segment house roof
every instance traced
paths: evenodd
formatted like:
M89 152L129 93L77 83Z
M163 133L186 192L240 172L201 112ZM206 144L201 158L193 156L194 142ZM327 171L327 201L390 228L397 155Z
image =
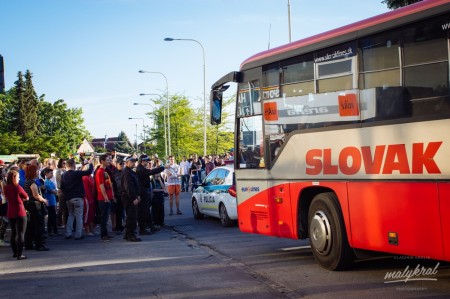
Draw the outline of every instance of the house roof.
M105 138L93 138L91 142L92 146L97 147L104 147L109 151L114 151L114 146L119 143L120 143L124 142L117 137L109 137L111 138L106 138L106 144L105 142ZM129 144L130 147L133 145Z

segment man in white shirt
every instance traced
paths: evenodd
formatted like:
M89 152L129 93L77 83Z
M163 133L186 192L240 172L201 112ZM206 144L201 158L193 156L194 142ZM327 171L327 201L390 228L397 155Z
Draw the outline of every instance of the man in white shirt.
M191 164L186 160L186 156L183 156L182 160L179 165L181 170L181 192L188 192L189 188L189 183L190 175L189 171Z

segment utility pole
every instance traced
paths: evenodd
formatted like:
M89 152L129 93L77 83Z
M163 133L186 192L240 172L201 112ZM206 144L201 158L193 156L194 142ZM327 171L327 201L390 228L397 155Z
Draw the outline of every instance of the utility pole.
M288 0L288 20L289 36L289 43L291 43L291 19L290 4L290 0Z

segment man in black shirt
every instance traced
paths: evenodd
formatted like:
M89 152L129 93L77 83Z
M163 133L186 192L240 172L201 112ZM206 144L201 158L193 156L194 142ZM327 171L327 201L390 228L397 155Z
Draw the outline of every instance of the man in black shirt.
M131 242L138 242L142 240L136 237L135 233L137 221L137 208L140 201L138 180L136 175L133 169L135 167L135 163L137 159L131 156L125 157L125 167L123 170L122 181L121 179L122 194L121 198L127 214L126 221L126 233L124 239Z
M85 239L82 235L83 221L83 210L84 186L82 180L82 176L91 175L93 171L92 156L89 162L89 169L85 171L76 170L76 163L73 159L69 159L66 164L67 170L62 176L61 181L61 189L65 196L69 214L66 227L66 239L70 239L72 236L72 231L74 219L76 220L75 240Z
M144 154L139 157L139 164L136 169L136 174L138 179L139 189L139 193L141 200L138 206L138 217L139 231L140 235L147 235L151 233L146 230L146 226L152 226L152 220L150 212L150 176L156 174L160 173L164 170L164 166L156 167L158 168L149 169L148 166L150 159L150 157Z

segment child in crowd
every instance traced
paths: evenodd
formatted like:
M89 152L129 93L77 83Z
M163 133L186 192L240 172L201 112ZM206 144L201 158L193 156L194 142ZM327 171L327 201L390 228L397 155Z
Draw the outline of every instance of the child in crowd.
M48 208L48 214L47 231L50 236L57 235L56 208L56 195L57 193L56 186L52 179L53 177L53 170L50 168L44 168L45 182L44 181L45 188L44 198L47 199L48 203L47 210Z

